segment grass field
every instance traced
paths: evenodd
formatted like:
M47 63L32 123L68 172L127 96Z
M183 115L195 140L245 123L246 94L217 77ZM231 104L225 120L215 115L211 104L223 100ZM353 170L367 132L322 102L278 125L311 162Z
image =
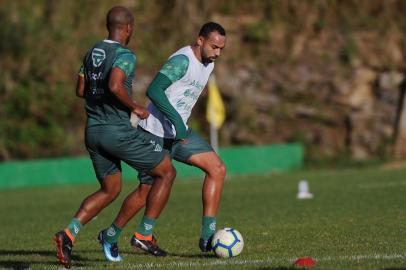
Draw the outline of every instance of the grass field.
M201 215L200 196L201 181L177 180L169 203L158 222L155 232L160 245L172 254L165 258L157 258L134 252L129 245L129 238L141 215L137 216L123 232L120 245L124 263L110 264L105 261L96 237L100 229L110 225L125 195L136 185L136 181L125 184L121 197L82 230L74 247L73 269L236 269L281 270L293 269L292 264L295 259L302 256L310 256L318 260L314 269L377 269L394 270L406 269L406 170L362 169L358 170L296 172L278 175L229 177L226 182L220 212L218 216L218 227L233 226L241 232L245 241L245 248L240 256L232 259L218 259L212 255L201 255L197 246L200 230ZM56 262L54 248L51 238L53 233L67 225L83 198L97 187L93 185L38 188L0 191L0 269L62 269ZM300 179L307 179L315 198L310 200L296 200L297 184Z

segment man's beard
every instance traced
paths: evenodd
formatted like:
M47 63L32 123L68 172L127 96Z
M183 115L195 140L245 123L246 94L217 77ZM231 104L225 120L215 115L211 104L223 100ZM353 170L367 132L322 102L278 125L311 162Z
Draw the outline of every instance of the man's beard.
M202 56L202 63L205 65L207 65L215 61L203 55Z

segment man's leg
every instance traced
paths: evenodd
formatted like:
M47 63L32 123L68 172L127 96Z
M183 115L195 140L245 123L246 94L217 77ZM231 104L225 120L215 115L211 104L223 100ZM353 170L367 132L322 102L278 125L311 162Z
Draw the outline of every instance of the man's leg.
M117 172L113 174L105 176L101 183L101 188L97 191L84 199L80 207L72 220L65 230L55 234L54 239L57 249L57 255L58 259L65 267L70 268L71 264L71 250L76 237L83 225L87 224L92 219L103 209L113 201L119 194L121 190L121 172Z
M124 228L129 221L146 205L146 201L149 193L151 189L152 185L140 183L138 187L132 192L127 196L121 207L120 211L114 221L113 224L120 228Z
M123 260L119 254L117 243L121 234L122 230L131 219L145 206L147 197L149 192L151 188L150 184L139 183L141 184L132 192L128 195L124 201L118 214L112 224L107 229L100 232L98 237L99 241L103 246L104 253L107 260L115 262Z
M199 245L203 252L211 248L207 246L210 239L215 232L216 228L216 217L226 174L226 170L225 166L217 154L213 151L193 155L188 159L188 163L201 169L206 173L203 185L202 192L203 214L202 223L201 240Z
M219 157L215 152L207 152L193 155L188 159L187 163L203 170L206 174L204 180L202 192L203 214L205 216L216 216L218 209L221 197L224 181L226 174L226 168L224 164Z
M154 182L148 194L146 201L146 208L142 219L130 243L135 247L139 248L155 256L166 256L166 252L160 249L153 241L153 231L156 221L166 204L168 200L173 182L175 178L176 174L175 168L174 168L168 155L165 155L165 157L158 166L153 169L149 174L154 178Z
M92 219L103 209L113 201L115 200L120 193L121 189L121 171L116 173L112 174L105 177L101 184L101 188L96 192L87 197L82 203L78 211L76 212L75 217L83 226L87 223Z
M179 161L199 168L205 172L205 177L202 190L202 194L203 212L201 237L199 241L199 246L202 251L207 251L211 250L210 240L216 229L216 217L221 197L226 171L225 166L218 155L213 150L206 140L192 130L190 130L186 141L181 142L179 141L175 142L172 149L173 158Z

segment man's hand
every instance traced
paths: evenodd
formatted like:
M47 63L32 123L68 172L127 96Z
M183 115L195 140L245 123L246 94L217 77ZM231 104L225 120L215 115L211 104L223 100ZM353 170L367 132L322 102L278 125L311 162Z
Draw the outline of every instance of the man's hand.
M137 115L140 119L144 119L148 118L149 114L150 114L148 110L144 107L139 105L136 105L136 109L135 107L132 112Z
M149 112L146 108L135 103L132 99L128 94L124 86L124 82L126 78L124 71L117 67L114 67L111 72L109 82L109 87L110 91L114 94L116 98L131 110L135 114L141 119L145 119L149 116Z
M186 138L180 140L181 144L185 145L188 144L189 140Z

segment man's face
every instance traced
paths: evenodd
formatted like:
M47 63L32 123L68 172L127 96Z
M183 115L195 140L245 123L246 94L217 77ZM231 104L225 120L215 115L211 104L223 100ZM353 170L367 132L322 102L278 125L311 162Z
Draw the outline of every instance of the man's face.
M209 35L205 38L200 36L198 39L198 43L201 47L201 51L202 61L204 63L210 63L215 61L220 55L221 51L225 46L226 41L226 37L220 34L216 31L209 33Z
M131 22L131 23L127 25L127 30L126 30L128 37L127 35L126 44L127 46L130 41L133 31L134 25L134 21Z

